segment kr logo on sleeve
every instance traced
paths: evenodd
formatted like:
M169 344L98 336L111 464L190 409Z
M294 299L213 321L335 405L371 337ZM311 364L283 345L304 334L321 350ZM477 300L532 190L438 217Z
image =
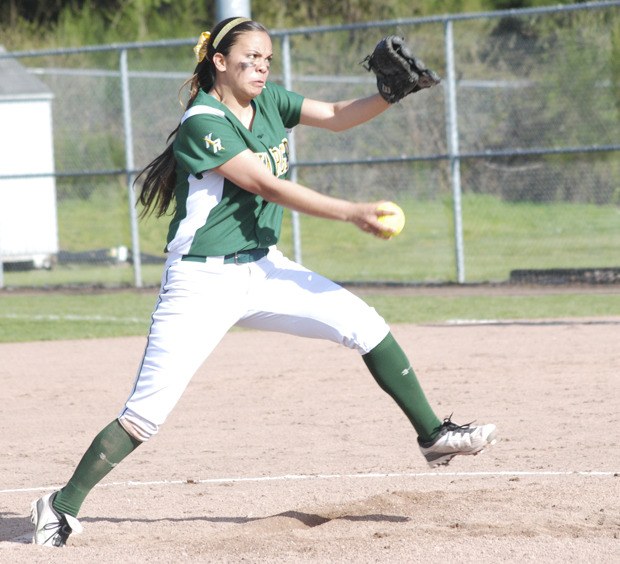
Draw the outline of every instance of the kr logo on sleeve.
M210 134L204 137L205 144L207 149L213 150L213 153L216 154L220 151L224 151L224 147L222 146L221 139L212 140L212 132Z

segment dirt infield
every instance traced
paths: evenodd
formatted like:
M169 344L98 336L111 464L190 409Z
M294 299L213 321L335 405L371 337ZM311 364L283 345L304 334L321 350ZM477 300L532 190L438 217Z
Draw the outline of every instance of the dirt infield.
M247 331L232 331L201 369L160 434L131 455L92 492L81 511L84 534L72 536L66 549L47 549L30 544L29 502L66 481L93 436L114 417L128 394L144 345L144 338L0 344L2 399L0 426L0 562L601 562L620 562L620 318L457 326L395 325L393 331L409 355L433 405L442 417L454 412L455 421L495 421L502 441L481 456L456 458L449 467L431 471L424 463L407 420L367 373L357 354L329 343Z

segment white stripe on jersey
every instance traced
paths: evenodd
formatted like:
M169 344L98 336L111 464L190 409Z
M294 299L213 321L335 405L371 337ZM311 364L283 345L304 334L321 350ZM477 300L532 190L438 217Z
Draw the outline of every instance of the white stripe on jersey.
M178 227L173 240L166 246L170 253L188 254L190 248L197 230L205 225L211 211L222 199L224 179L221 175L213 172L205 172L201 180L192 175L188 175L188 196L186 202L186 215L181 221ZM181 118L181 124L192 116L202 114L208 114L224 118L225 114L222 110L205 105L195 105L188 109Z
M188 175L189 190L186 205L186 216L181 221L174 238L167 246L169 253L188 254L196 231L205 225L211 211L222 199L224 184L224 177L212 171L203 174L203 179L198 179L192 175Z
M195 115L202 114L207 114L214 115L220 117L225 117L225 113L221 110L204 105L195 105L188 109L184 114L181 119L181 124L186 120L191 117Z

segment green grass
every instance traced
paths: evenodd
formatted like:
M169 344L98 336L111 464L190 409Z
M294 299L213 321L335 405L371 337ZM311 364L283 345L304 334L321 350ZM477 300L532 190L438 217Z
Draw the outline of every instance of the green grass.
M146 334L150 320L149 316L155 302L155 293L145 295L132 290L124 292L84 294L58 293L49 293L34 295L25 294L15 295L8 293L0 296L0 342L116 337Z
M51 271L43 270L30 270L19 272L4 272L5 287L12 288L26 287L51 288L63 287L68 288L89 286L109 288L122 288L134 285L134 272L132 266L128 264L118 265L78 265L56 266ZM142 265L142 277L144 286L151 287L159 284L163 268L163 259L161 265L157 264Z
M506 281L513 269L620 267L620 208L609 205L508 203L491 196L467 195L462 199L466 282ZM456 280L452 209L449 201L422 201L398 199L406 214L407 222L401 235L388 241L375 239L347 224L329 222L305 216L301 218L303 261L308 267L337 280L379 280L427 282ZM285 241L291 240L287 230Z
M459 320L530 320L572 318L582 318L612 315L620 315L620 294L595 294L567 293L535 296L461 296L457 297L417 296L400 297L377 294L364 295L364 299L379 311L392 323L438 323Z
M82 292L0 293L0 342L8 342L134 336L146 336L150 322L150 315L156 300L156 290L122 290L110 292L102 291L87 293ZM580 318L620 314L620 293L563 293L547 295L516 296L467 296L387 295L376 291L362 294L363 299L378 310L390 323L439 323L451 320L476 320Z
M492 196L468 194L463 199L465 282L508 281L511 270L522 269L620 267L620 208L614 205L509 203ZM338 281L449 282L456 280L452 209L449 199L428 201L399 197L397 201L405 211L408 220L401 235L388 241L376 239L348 224L301 216L302 261L308 267ZM118 183L107 190L98 190L87 200L68 198L60 201L58 210L60 247L64 250L79 251L131 245L126 192ZM133 284L134 275L130 265L58 265L50 271L5 272L4 282L7 287L75 285L125 286ZM150 218L140 223L141 251L161 257L167 229L168 218ZM291 221L287 211L280 246L290 257L293 253ZM143 265L143 281L146 286L158 285L162 265Z

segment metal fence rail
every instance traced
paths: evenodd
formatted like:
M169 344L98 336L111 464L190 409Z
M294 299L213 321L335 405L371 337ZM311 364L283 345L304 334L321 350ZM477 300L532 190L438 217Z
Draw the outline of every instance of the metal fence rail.
M620 78L616 60L620 56L618 0L543 8L439 16L332 26L309 27L272 31L276 58L271 78L300 93L322 99L345 99L373 92L375 79L358 64L383 34L403 34L427 63L444 77L441 87L409 97L373 122L335 136L307 128L295 128L290 139L293 178L326 193L347 197L397 199L406 209L410 224L400 237L389 243L393 257L382 273L382 282L474 282L506 279L512 270L618 266L620 243ZM167 134L175 127L183 109L177 101L178 89L193 70L190 48L196 40L189 39L8 53L0 53L0 111L24 109L29 97L3 93L7 62L19 62L25 75L37 78L52 94L53 170L0 161L0 285L156 285L161 267L166 221L137 223L133 183L139 170L164 149ZM316 220L292 214L281 245L297 259L335 279L357 282L377 281L375 273L364 271L364 255L385 252L385 246L336 225L329 246L346 252L347 264L320 245ZM19 226L10 223L18 214L29 215L30 205L11 208L11 194L27 190L40 179L52 179L59 248L49 262L50 270L31 269L24 257L42 255L32 240L20 248ZM38 130L27 122L29 110L25 107L24 126Z

